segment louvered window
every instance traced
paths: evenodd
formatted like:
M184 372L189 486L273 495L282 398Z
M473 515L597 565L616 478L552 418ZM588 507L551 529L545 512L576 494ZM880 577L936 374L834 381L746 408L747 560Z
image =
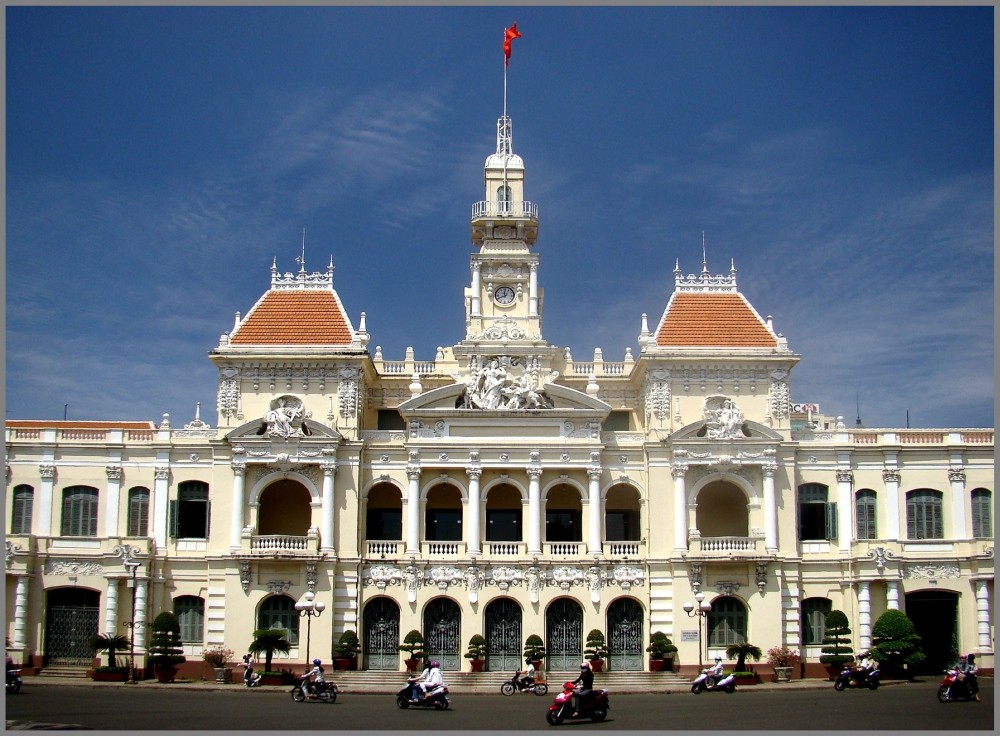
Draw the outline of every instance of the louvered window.
M169 517L170 537L182 539L207 539L209 535L210 507L208 496L209 487L206 483L199 481L187 481L179 484L177 499L170 502Z
M979 488L973 490L971 494L973 538L978 539L992 539L992 532L991 516L992 510L992 493L986 489Z
M130 488L128 499L128 537L143 537L148 535L149 512L150 492L148 488L140 487Z
M204 599L194 596L180 596L174 600L174 612L179 622L181 640L186 643L202 643L204 636Z
M908 493L906 499L907 533L908 538L916 540L925 539L943 539L942 493L931 489L918 489Z
M75 486L64 489L63 494L61 532L62 536L97 536L98 500L98 489L82 486Z
M877 539L876 516L876 492L870 489L862 489L856 493L856 528L858 540L870 540Z
M13 492L13 500L12 516L10 534L30 534L31 530L34 489L28 485L17 485Z

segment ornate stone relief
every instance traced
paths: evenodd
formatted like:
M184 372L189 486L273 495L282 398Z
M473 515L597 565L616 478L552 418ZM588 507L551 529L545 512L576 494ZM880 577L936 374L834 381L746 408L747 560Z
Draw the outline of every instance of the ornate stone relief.
M273 580L267 582L265 585L266 590L271 593L276 595L279 594L287 593L291 586L291 581Z
M900 483L900 471L893 469L884 469L882 473L883 481L889 483L887 482Z
M716 589L720 596L732 596L741 589L739 583L728 581L716 581Z
M220 380L217 404L220 416L231 418L236 417L239 409L240 400L239 383L239 370L232 366L222 366L220 370Z
M363 578L364 585L368 586L375 585L380 593L384 593L387 586L392 585L402 585L404 579L402 570L395 566L389 565L372 565L366 571Z
M470 604L474 604L478 602L478 593L485 581L485 575L480 567L473 565L466 568L465 573L465 583L468 590L469 600Z
M607 585L618 585L624 593L628 593L633 585L640 586L644 583L644 574L641 568L633 566L622 565L618 565L613 568L611 572L607 577Z
M756 582L759 592L763 595L767 582L767 562L757 562L756 567Z
M909 564L905 566L905 577L910 578L958 578L960 575L960 569L958 564L948 563L941 563L937 564Z
M478 362L471 362L468 377L464 380L466 387L462 400L463 408L495 410L540 409L552 408L553 404L544 391L539 390L537 367L526 363L524 358L516 356L494 356L488 360L484 366L480 367ZM519 375L514 375L515 370L520 371Z
M338 400L339 400L340 414L343 418L349 418L354 416L358 410L358 398L360 394L359 383L359 369L351 367L340 368L339 375Z
M500 588L501 594L506 594L511 585L522 585L524 580L523 572L511 566L493 566L490 571L486 581L488 585L494 585Z
M287 395L278 398L271 402L271 407L263 418L266 424L266 435L270 437L301 437L305 436L303 429L303 421L311 415L305 411L303 402L296 397Z
M787 381L788 372L782 369L778 369L771 372L771 383L769 400L771 416L775 418L788 418L790 411L790 396L789 387Z
M245 594L249 594L250 586L252 581L251 570L251 564L249 560L240 560L239 564L240 574L240 580L242 588Z
M645 396L646 412L647 416L651 415L660 420L669 419L671 405L670 372L666 369L655 369L646 377Z
M444 593L450 585L460 585L465 583L465 575L457 567L451 566L436 566L426 572L423 581L425 585L433 585L437 587L440 592Z
M722 396L712 396L705 400L703 416L706 421L707 437L714 439L736 439L744 437L743 429L744 415L732 399Z
M880 546L868 551L867 556L875 561L875 563L877 570L880 575L883 573L886 559L896 559L895 553Z
M558 586L564 591L569 591L572 586L582 584L586 579L584 571L577 567L562 565L552 569L549 575L548 584Z
M24 551L22 547L7 540L5 543L6 547L5 557L6 569L11 569L15 554L19 554Z
M72 577L80 575L99 575L103 574L103 567L101 563L94 561L84 562L54 559L50 559L45 562L44 572L48 574L59 575L66 575Z
M965 472L963 468L953 468L948 471L949 481L954 482L960 482L964 483L966 480L966 476Z

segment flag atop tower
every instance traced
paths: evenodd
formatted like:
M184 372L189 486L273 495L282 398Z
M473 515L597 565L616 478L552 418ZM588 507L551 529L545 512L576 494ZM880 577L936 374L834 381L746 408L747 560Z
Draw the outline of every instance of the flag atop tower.
M516 22L509 28L505 29L505 35L503 44L503 48L505 59L505 68L509 65L509 61L512 47L511 46L513 39L521 37L522 34L518 31Z

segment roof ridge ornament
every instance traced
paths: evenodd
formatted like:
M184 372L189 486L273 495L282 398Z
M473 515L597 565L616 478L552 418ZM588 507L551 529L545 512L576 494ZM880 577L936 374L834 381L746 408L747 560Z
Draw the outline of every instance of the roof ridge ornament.
M711 274L707 268L707 263L703 259L703 268L700 275L690 274L685 277L680 268L678 259L674 270L675 278L675 291L692 293L705 292L737 293L736 268L732 260L729 275L721 274Z

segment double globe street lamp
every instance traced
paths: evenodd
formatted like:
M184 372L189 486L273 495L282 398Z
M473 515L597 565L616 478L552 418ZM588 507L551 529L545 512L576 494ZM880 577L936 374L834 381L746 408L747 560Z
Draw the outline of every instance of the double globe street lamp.
M683 605L683 609L689 617L698 617L698 645L699 647L698 658L699 672L703 664L702 622L711 610L712 606L711 602L706 602L704 593L698 591L695 595L696 603L686 602Z
M313 591L309 590L303 596L294 606L300 617L305 617L307 622L306 653L306 662L307 668L311 662L309 654L311 631L311 621L313 617L319 617L325 609L326 605L320 601L314 601L315 595Z

